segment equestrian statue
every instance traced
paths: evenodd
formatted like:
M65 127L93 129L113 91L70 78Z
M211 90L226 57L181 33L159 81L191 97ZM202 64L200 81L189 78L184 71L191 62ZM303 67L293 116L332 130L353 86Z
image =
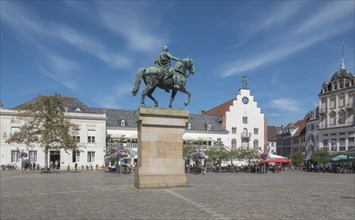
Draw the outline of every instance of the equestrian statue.
M155 103L155 107L159 107L158 102L152 95L157 86L158 87L168 92L172 91L169 106L171 109L174 98L178 90L179 91L188 94L188 99L184 102L185 106L189 104L191 100L191 93L185 88L186 80L190 74L193 75L195 71L193 61L190 57L182 59L175 57L168 52L168 46L164 44L163 50L160 54L155 62L156 66L153 66L144 68L140 68L136 74L134 89L131 91L134 97L139 91L140 86L142 78L147 87L142 91L141 104L143 107L145 104L145 97L146 95ZM171 60L177 61L174 67L171 66ZM186 70L189 70L189 75L186 75Z

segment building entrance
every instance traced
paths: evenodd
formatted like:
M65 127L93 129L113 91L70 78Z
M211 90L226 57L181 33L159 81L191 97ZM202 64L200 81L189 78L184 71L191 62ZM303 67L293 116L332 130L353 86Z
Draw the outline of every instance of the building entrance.
M50 161L53 162L54 165L56 160L57 162L58 160L58 167L57 165L56 169L60 169L60 151L50 151Z

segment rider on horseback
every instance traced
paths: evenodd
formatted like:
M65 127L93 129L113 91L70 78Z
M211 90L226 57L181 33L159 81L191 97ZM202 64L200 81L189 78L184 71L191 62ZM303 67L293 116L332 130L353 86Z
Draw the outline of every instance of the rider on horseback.
M159 56L155 62L156 66L161 68L161 73L159 77L157 77L161 80L169 78L171 75L172 73L173 75L173 80L175 90L180 88L177 82L175 71L170 70L171 66L171 60L179 61L183 61L182 59L175 57L168 52L168 46L166 45L163 46L163 51Z

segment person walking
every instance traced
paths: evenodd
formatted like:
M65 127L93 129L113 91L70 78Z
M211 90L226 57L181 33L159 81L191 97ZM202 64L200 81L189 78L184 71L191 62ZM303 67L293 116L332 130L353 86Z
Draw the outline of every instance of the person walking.
M58 169L58 164L59 166L58 160L55 160L54 169L54 170Z

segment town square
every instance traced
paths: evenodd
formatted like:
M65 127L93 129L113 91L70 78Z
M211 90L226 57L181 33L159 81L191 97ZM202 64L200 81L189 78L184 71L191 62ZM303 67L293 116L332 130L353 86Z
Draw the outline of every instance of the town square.
M0 84L0 219L355 219L355 57L354 52L355 2L343 0L335 1L77 1L11 1L0 1L1 29Z

